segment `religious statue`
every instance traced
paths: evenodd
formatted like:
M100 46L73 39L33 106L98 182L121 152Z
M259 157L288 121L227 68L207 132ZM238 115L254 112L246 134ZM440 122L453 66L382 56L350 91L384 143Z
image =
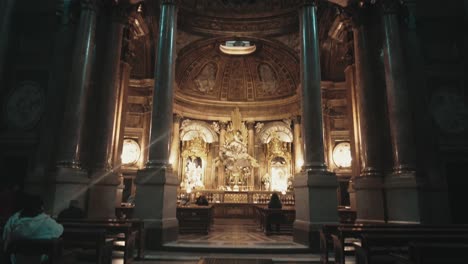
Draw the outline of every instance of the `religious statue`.
M258 167L258 164L256 160L248 154L248 150L246 142L248 135L248 131L245 125L241 120L239 109L237 108L232 114L232 120L227 129L224 145L220 147L219 159L224 166L227 177L227 184L234 185L232 189L238 189L238 185L246 186L251 173L251 167Z

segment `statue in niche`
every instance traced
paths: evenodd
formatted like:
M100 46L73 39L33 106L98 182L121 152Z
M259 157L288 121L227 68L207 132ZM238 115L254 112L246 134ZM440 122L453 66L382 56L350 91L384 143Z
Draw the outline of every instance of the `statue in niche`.
M274 94L277 90L277 85L276 78L275 74L273 70L269 65L265 64L261 64L258 68L258 73L260 81L260 87L263 94L265 94L269 95Z
M192 156L187 158L185 174L184 184L186 188L202 189L204 188L203 179L203 168L202 159L199 157Z
M204 93L209 93L213 91L216 83L217 66L215 63L211 62L204 66L200 73L195 77L194 82L196 86L197 91Z

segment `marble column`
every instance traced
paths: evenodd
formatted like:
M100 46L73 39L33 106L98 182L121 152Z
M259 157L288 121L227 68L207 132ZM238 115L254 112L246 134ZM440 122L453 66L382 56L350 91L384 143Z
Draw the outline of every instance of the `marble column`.
M155 65L155 83L153 95L149 150L149 159L144 169L138 171L136 179L137 186L136 197L135 216L145 220L146 244L147 249L159 249L164 243L177 240L178 222L176 218L176 193L178 185L178 178L173 175L169 160L169 151L171 140L173 117L173 101L175 66L175 45L177 14L176 0L161 0L158 42Z
M97 8L95 0L81 0L81 10L73 54L72 65L70 80L63 119L59 147L57 155L57 165L55 177L55 190L54 205L52 210L53 214L68 206L69 199L77 199L84 205L85 195L87 190L88 178L88 173L81 168L81 150L83 146L83 137L85 125L85 112L87 105L88 93L92 67L92 60L94 56L96 17Z
M88 217L93 218L110 218L115 217L116 188L119 184L119 168L113 166L114 164L113 158L115 129L116 123L116 106L120 84L120 62L121 56L124 26L128 21L128 16L127 12L129 6L122 4L115 4L109 1L102 13L106 16L106 36L99 45L103 45L102 54L97 54L98 62L101 68L98 81L97 92L97 111L95 115L96 122L94 143L92 148L94 154L91 166L91 183L89 192L88 209Z
M226 133L227 123L223 121L220 121L219 123L220 129L219 144L219 148L222 149L225 143L225 137ZM218 173L217 177L218 179L218 186L226 186L225 173L224 169L224 165L221 163L218 168Z
M303 128L302 132L304 156L304 171L296 175L294 184L296 201L296 219L294 223L293 232L294 241L308 245L313 252L319 252L320 245L319 240L319 230L323 224L338 222L337 205L337 196L336 192L338 185L336 175L327 171L324 156L321 87L320 60L319 55L320 51L316 7L316 1L306 0L300 11L301 57L302 110L303 108L302 118Z
M180 145L180 123L182 116L179 114L174 114L173 117L173 132L171 146L169 162L173 168L173 172L175 176L179 176L179 167Z
M255 123L254 121L247 121L246 124L248 131L248 153L251 157L255 157L254 148L255 150L255 133L254 129ZM255 168L252 167L252 169L250 173L250 177L249 181L247 185L252 187L254 186L254 182Z
M356 210L357 206L356 201L356 192L354 186L354 182L356 178L360 175L360 158L359 147L360 143L359 141L360 137L359 124L359 104L357 99L356 88L356 71L354 65L348 65L345 69L345 73L346 85L348 88L348 111L349 115L348 118L352 121L350 125L351 137L351 149L352 161L351 165L352 169L351 176L348 187L348 191L350 198L350 206L352 210Z
M301 133L301 121L300 123L301 116L295 116L292 118L293 124L293 141L294 147L295 173L300 173L302 169L303 163L304 165L304 160L302 152L302 145L300 133Z
M0 63L0 87L4 87L4 83L5 67L7 56L9 44L9 37L11 25L13 11L15 3L15 0L3 0L0 4L0 20L1 18L0 25Z
M356 99L359 106L357 112L359 123L359 149L361 165L361 169L360 176L355 179L354 183L354 187L356 191L357 217L357 222L374 222L381 223L385 222L384 198L383 193L383 178L381 168L381 157L380 153L381 143L381 136L379 132L376 97L376 89L373 78L373 68L370 57L372 53L371 50L376 48L369 44L370 26L371 22L370 15L373 10L368 7L364 7L354 14L353 19L354 54L356 71Z
M384 50L384 59L386 87L388 115L390 126L390 133L392 146L393 162L393 169L391 174L385 180L386 197L388 213L388 222L420 222L418 184L416 180L415 149L415 139L413 129L413 122L409 100L405 63L403 55L401 36L399 28L399 19L400 1L392 0L381 1L383 14Z
M438 137L433 133L434 127L432 115L427 114L430 110L430 106L426 100L420 100L419 95L427 92L427 81L424 69L424 59L417 20L416 12L425 6L420 1L414 0L404 0L403 2L406 9L405 23L401 24L403 46L405 51L405 61L406 75L408 80L409 94L409 98L414 98L410 103L414 112L414 116L418 116L414 120L416 151L416 170L418 175L425 175L418 178L420 185L424 186L419 189L420 195L420 212L421 222L431 224L450 223L450 212L449 199L446 188L445 179L441 177L443 168L437 149L438 147ZM468 7L468 1L465 0L465 7ZM465 36L466 44L468 41Z

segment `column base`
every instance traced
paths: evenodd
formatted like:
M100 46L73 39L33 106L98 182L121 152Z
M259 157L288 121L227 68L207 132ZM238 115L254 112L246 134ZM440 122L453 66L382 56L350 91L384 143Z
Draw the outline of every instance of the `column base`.
M79 204L81 208L86 208L86 199L88 188L89 180L87 171L77 168L72 168L58 167L55 176L55 189L53 201L52 206L52 210L51 214L54 216L58 215L58 213L69 206L69 200L78 200Z
M162 167L139 170L137 173L136 180L137 187L136 192L134 213L135 217L145 221L145 241L147 242L145 246L148 249L160 249L163 244L177 240L178 230L178 222L176 218L177 196L178 179L173 174L171 168Z
M361 223L385 223L386 219L385 214L385 207L383 179L379 176L368 176L366 177L356 177L354 184L354 188L356 192L356 222Z
M392 174L386 177L385 184L387 207L387 211L388 223L420 223L421 221L419 189L419 185L416 178L416 174L413 172L402 175L398 174L399 175Z
M119 184L118 175L116 172L102 171L97 171L92 173L89 189L88 212L88 218L116 218L115 212L117 192L117 187Z
M321 226L325 224L338 223L337 198L337 193L338 183L335 174L324 171L311 171L302 172L296 175L294 183L295 193L295 199L296 219L293 226L293 238L295 242L309 246L312 252L320 252L319 231Z

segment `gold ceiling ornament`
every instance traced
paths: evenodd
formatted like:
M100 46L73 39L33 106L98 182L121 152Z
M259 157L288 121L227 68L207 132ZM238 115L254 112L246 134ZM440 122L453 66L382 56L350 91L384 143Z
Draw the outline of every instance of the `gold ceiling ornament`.
M197 157L207 157L208 149L208 143L205 142L202 137L198 136L188 141L182 141L182 147L183 151L182 152L182 156L185 158L194 156Z

